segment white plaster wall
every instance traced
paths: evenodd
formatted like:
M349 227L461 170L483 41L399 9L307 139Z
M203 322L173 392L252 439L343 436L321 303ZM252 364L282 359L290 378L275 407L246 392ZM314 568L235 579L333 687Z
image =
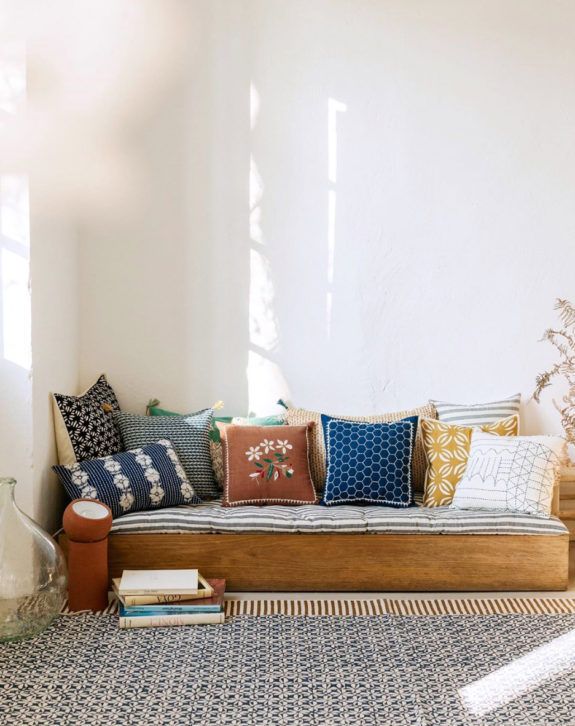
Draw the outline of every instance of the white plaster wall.
M229 412L269 412L280 394L300 405L336 412L367 413L413 405L432 397L477 402L521 391L529 397L535 375L551 362L551 352L537 340L554 319L553 300L558 296L574 298L575 182L575 4L534 0L407 1L403 0L244 0L232 3L213 0L188 4L190 42L160 105L126 136L138 189L122 208L86 221L81 236L80 273L81 323L80 367L83 386L105 369L125 408L141 411L149 396L158 396L167 407L200 408L222 397ZM525 410L526 432L559 428L549 397L541 408L529 403Z
M32 377L33 391L32 420L33 454L32 459L33 503L33 516L51 533L61 526L61 515L66 499L61 486L51 468L57 461L51 399L51 392L79 392L79 360L77 262L77 234L72 220L50 213L43 202L43 188L33 184L31 190L32 225L31 233L32 347Z
M29 205L27 182L25 175L0 173L0 425L0 477L15 478L18 483L15 495L20 506L29 512L33 512L32 419L33 396L31 369L31 346L29 274L30 256L28 213Z
M61 178L64 156L60 154L61 166L49 165L40 147L54 149L55 135L47 133L46 90L50 83L45 84L36 72L35 56L26 28L7 22L0 35L0 267L0 474L17 479L16 501L23 510L53 532L59 525L63 500L61 489L51 469L56 459L50 392L56 390L77 391L79 375L78 303L77 286L78 269L76 232L73 221L75 211L71 204L55 204L54 190Z
M37 185L31 184L30 203L26 177L19 175L3 175L2 181L11 178L18 181L19 194L0 194L1 223L13 216L20 221L22 236L1 237L0 336L2 354L0 358L0 396L2 403L0 418L0 476L9 476L17 479L16 500L21 508L51 532L60 527L60 516L64 501L62 490L50 467L57 462L50 395L52 391L77 391L79 378L77 269L77 238L71 222L49 214L42 200L42 189ZM10 224L1 224L2 230L15 228ZM32 211L28 225L28 208Z

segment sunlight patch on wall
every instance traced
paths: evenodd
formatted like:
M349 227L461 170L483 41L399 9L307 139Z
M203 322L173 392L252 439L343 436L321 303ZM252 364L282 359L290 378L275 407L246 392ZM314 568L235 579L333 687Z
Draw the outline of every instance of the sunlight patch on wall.
M3 115L14 116L21 110L25 100L26 94L25 49L23 42L11 41L0 42L0 129L4 120Z
M0 180L0 233L4 238L25 248L29 248L29 205L28 182L26 175L1 175Z
M279 327L275 310L275 293L271 265L262 226L262 201L264 197L264 183L253 154L250 154L249 183L250 274L249 291L249 337L250 347L247 370L249 413L268 414L275 401L281 397L289 397L288 387L279 366L271 359L279 343ZM260 95L255 85L251 82L249 99L250 105L250 127L252 134L257 126L260 108Z
M250 156L250 163L249 191L250 203L250 237L252 241L262 245L264 244L263 235L261 227L261 210L260 203L263 196L263 183L253 156Z
M278 328L274 310L274 290L269 261L264 255L255 249L250 250L250 288L249 323L250 343L265 351L271 351L276 347L279 337Z
M289 387L280 368L277 364L255 351L251 350L248 357L248 366L247 370L248 386L249 413L255 415L268 415L276 400L281 398L289 401L290 395Z
M328 340L331 335L333 300L333 290L335 259L335 235L337 195L336 191L338 158L337 125L337 114L347 112L347 105L330 97L328 103L327 126L328 158L328 206L327 213L328 217L327 230L327 282L326 305L326 330Z
M459 694L465 707L475 716L482 716L516 699L541 685L542 683L569 671L575 667L575 631L571 631L535 649L529 653L494 671L488 675L460 689Z
M250 85L250 128L252 131L255 127L259 116L260 100L259 92L252 82Z
M3 175L0 179L0 240L1 244L0 263L2 326L1 334L3 358L27 370L31 369L31 304L29 284L29 215L28 182L27 177L22 175Z

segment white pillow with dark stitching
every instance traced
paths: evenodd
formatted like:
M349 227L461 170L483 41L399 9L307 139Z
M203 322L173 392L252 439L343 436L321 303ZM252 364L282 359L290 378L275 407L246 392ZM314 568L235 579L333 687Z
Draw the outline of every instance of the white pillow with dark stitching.
M456 488L451 507L458 509L479 509L513 511L550 516L554 488L565 457L565 439L555 436L533 436L503 437L475 430L472 435L469 457L465 473Z

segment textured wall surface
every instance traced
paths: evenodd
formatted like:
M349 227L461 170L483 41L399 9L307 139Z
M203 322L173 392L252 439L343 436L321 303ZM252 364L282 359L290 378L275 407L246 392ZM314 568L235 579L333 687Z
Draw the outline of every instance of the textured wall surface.
M538 341L544 328L554 322L553 298L574 296L575 75L575 5L556 2L552 14L541 0L406 2L402 0L306 1L248 0L241 2L200 2L189 5L189 42L160 103L131 133L129 145L136 183L126 203L84 225L80 261L82 384L105 370L127 409L140 410L151 395L166 405L193 410L224 398L227 411L269 413L279 395L332 412L369 413L416 404L433 397L471 403L522 391L528 398L535 375L551 361L551 352ZM559 422L548 397L540 408L531 403L525 409L526 431L556 430Z

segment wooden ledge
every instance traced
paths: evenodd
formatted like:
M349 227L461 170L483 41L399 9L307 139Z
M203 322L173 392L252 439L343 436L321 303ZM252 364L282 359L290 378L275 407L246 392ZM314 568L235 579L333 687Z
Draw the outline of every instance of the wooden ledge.
M565 590L568 584L569 535L439 535L343 534L178 534L111 534L109 541L110 577L119 577L124 569L144 569L197 567L205 577L225 577L230 591L292 591L304 592L403 591L407 592ZM68 543L65 534L58 539L66 552Z

